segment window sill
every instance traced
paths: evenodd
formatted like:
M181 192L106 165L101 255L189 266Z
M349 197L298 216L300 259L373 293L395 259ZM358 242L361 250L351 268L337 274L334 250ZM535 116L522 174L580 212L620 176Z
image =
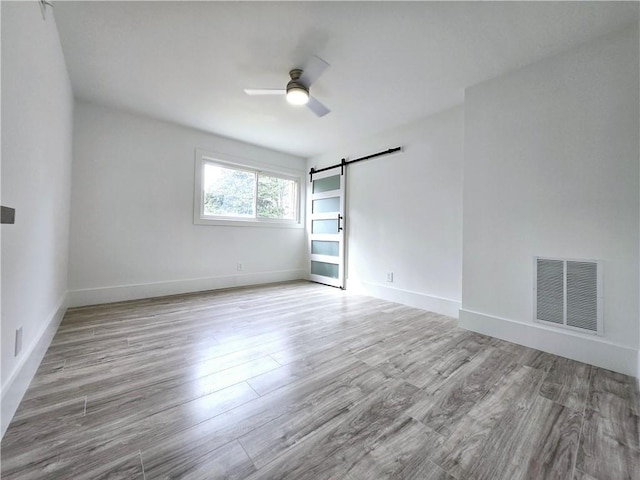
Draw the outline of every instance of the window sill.
M221 226L246 227L275 228L291 228L300 229L304 227L303 223L292 221L281 221L249 219L223 219L203 218L199 217L194 219L194 225Z

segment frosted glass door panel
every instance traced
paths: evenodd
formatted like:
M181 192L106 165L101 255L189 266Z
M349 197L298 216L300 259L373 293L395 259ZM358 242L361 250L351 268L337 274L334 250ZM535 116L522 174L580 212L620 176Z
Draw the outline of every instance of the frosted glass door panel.
M328 191L339 190L340 188L340 181L341 175L337 175L318 179L313 181L313 193L319 193Z
M320 275L326 277L337 279L339 275L339 266L336 264L332 264L323 262L311 261L311 273L316 275Z
M323 255L339 257L339 242L335 241L326 241L312 240L312 246L311 253L315 254Z
M323 213L340 212L340 197L331 197L325 199L313 200L312 205L312 213Z
M327 219L325 220L312 220L312 234L338 234L338 219Z

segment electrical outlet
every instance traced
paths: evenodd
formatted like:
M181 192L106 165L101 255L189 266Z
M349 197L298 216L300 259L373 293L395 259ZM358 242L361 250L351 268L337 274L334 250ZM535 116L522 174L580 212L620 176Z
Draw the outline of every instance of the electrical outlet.
M239 262L237 264L237 271L239 271L239 272L244 270L243 264Z
M387 275L387 282L392 283L393 281L393 272L388 272Z
M21 327L15 331L15 343L14 356L17 357L20 352L22 348L22 338L23 328Z

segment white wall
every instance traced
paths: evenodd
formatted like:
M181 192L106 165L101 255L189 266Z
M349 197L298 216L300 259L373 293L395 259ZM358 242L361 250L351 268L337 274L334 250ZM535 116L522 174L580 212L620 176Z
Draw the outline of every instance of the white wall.
M38 365L64 313L66 306L70 197L73 98L54 18L49 8L46 22L42 19L39 4L35 2L1 2L2 66L2 204L16 209L15 224L2 226L1 322L2 428L4 432ZM23 348L18 356L14 357L15 329L23 327Z
M457 317L461 297L462 247L462 180L464 113L460 106L408 125L368 138L358 140L340 149L309 159L307 168L318 168L339 162L344 157L349 160L398 146L403 146L403 152L357 163L348 167L346 224L348 240L347 288L390 300L423 308ZM394 272L394 283L386 282L387 272Z
M75 120L70 255L70 301L72 305L88 304L297 278L304 278L304 229L197 225L193 223L194 163L196 148L302 171L305 165L302 159L168 123L93 104L78 102L75 109ZM245 270L237 273L236 264L242 262Z
M465 124L463 277L461 326L636 376L639 332L639 72L638 27L634 26L583 45L578 48L472 87L466 91ZM574 334L533 323L533 256L599 259L604 261L604 337Z

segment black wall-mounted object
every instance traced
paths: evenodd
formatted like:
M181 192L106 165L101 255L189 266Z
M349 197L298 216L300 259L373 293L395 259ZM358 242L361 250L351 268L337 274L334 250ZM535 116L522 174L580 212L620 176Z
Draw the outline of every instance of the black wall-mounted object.
M0 211L1 223L4 224L14 224L15 222L15 210L16 209L8 207L2 206L0 207Z
M343 158L340 163L330 166L324 168L318 169L311 168L309 174L311 183L313 180L313 174L323 172L332 169L340 167L341 169L341 174L344 174L344 169L347 165L365 160L371 159L377 157L394 153L402 150L402 147L389 148L390 149L348 161Z

